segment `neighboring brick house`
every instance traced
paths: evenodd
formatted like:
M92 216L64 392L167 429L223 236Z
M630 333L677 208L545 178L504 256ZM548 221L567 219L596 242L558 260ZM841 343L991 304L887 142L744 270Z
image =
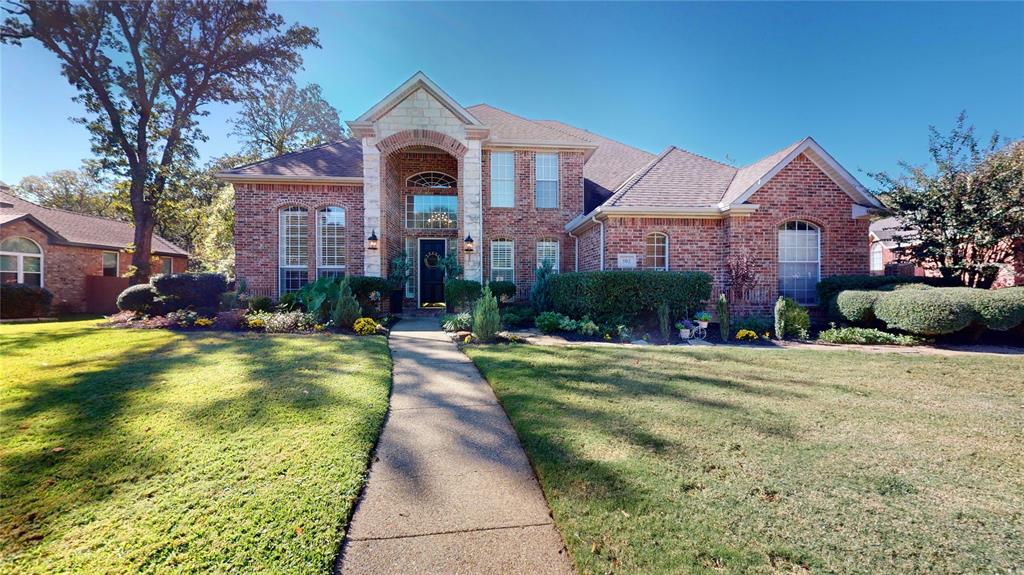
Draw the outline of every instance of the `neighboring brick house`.
M636 269L701 270L713 275L716 291L727 289L729 261L742 254L755 265L761 284L737 304L743 309L766 309L780 291L813 304L815 283L825 275L868 272L868 246L863 242L871 216L881 204L812 139L807 138L748 166L739 169L672 147L657 156L557 121L526 119L487 105L463 107L420 72L349 125L355 137L221 172L220 176L236 187L236 270L254 292L277 297L323 274L386 275L391 262L404 252L413 259L416 277L407 284L406 297L419 305L441 301L443 280L436 261L446 254L457 254L469 280L513 280L525 297L540 261L549 259L559 271Z
M121 277L131 264L131 254L125 250L134 241L134 228L128 223L56 209L44 208L0 190L0 283L22 283L45 287L54 295L52 306L61 312L109 313L116 310L116 295L128 285L128 279ZM153 235L153 270L183 272L187 267L188 253L160 237Z
M927 266L911 261L901 253L914 243L915 230L904 226L896 217L887 217L872 222L869 228L870 272L874 275L899 275L925 277L940 277L940 272L933 266ZM993 284L992 288L1019 286L1024 285L1024 240L1017 239L1012 253L1011 260L1003 264Z

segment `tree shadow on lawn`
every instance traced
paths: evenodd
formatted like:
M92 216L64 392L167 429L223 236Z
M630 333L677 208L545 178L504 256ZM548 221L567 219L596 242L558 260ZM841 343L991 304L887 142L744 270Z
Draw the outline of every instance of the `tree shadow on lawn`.
M4 547L15 548L38 542L53 532L49 526L59 522L60 517L113 496L120 485L171 471L170 455L159 450L147 436L129 437L123 426L116 424L132 403L156 399L140 397L138 393L164 381L170 372L214 367L225 359L224 353L251 366L248 378L260 378L259 388L199 410L196 420L216 425L219 409L227 410L232 402L239 405L233 411L246 412L245 405L258 399L262 407L231 423L230 428L264 424L277 408L270 404L283 404L286 411L322 405L323 401L340 402L318 383L307 379L300 384L309 394L263 393L276 383L269 379L280 373L280 361L294 366L317 359L318 351L297 349L291 345L285 354L277 352L281 345L276 337L198 334L178 336L168 343L143 349L110 350L110 355L93 362L97 368L54 380L39 382L15 406L4 410L6 450L0 460L5 470L2 484L4 493L19 493L19 497L6 497L0 504L0 541ZM89 328L75 329L72 334L36 334L51 343L82 335ZM35 434L34 428L43 430L44 438L25 437L31 448L18 447L19 433ZM146 407L158 412L159 401ZM204 385L201 380L189 385Z

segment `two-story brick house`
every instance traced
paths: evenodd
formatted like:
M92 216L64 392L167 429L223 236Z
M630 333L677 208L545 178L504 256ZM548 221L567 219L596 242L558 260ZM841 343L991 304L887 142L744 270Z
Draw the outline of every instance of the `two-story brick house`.
M524 295L540 262L548 259L558 271L641 269L708 271L722 290L730 256L743 251L755 260L766 293L751 307L763 307L780 291L811 304L816 280L827 275L868 272L868 249L864 242L870 213L880 207L876 199L810 137L745 167L738 169L670 146L658 156L559 122L527 119L487 105L463 107L420 72L348 126L355 137L222 172L236 188L236 271L254 291L276 297L324 274L387 275L390 263L404 252L416 262L405 296L419 304L441 301L443 280L437 261L449 253L459 257L467 279L514 281Z

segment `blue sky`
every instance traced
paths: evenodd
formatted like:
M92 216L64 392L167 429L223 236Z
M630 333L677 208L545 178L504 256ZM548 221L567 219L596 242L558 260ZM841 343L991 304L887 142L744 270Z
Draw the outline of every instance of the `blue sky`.
M860 172L894 168L898 160L925 162L928 125L948 128L963 108L984 136L994 129L1018 139L1024 132L1024 3L694 4L509 4L284 2L271 5L288 19L318 26L323 49L308 51L299 83L317 82L344 119L354 119L419 69L466 106L485 102L527 117L561 120L654 152L672 144L712 158L743 165L810 134L867 185L871 181ZM67 118L81 113L54 57L30 41L24 47L0 47L0 179L12 184L27 175L75 167L90 154L86 130ZM210 140L199 147L205 158L236 151L238 143L228 136L232 107L219 106L201 123Z

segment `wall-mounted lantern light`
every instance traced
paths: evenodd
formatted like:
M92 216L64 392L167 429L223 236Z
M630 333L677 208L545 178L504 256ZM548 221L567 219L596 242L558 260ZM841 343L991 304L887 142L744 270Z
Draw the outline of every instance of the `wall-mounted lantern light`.
M464 252L470 253L475 251L475 243L471 235L467 234L464 240Z
M378 238L376 234L374 229L371 234L368 238L367 248L370 250L378 250Z

